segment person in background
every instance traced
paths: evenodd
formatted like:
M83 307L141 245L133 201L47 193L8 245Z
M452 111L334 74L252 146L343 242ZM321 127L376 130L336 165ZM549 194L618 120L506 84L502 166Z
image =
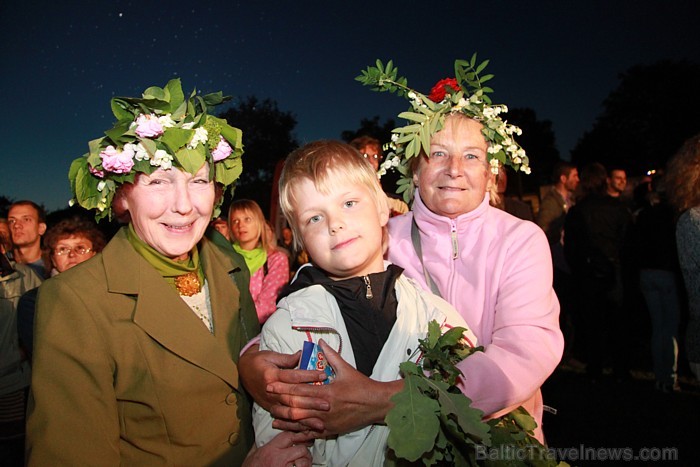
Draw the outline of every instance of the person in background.
M276 309L277 296L284 285L289 282L289 264L287 255L270 243L269 235L266 235L266 221L259 205L254 200L235 200L230 206L228 215L229 225L233 240L233 248L242 255L251 274L250 283L250 292L254 300L259 322L263 324Z
M290 280L293 278L297 270L304 264L308 263L308 255L304 249L299 247L294 240L294 235L292 230L289 226L282 228L282 245L286 250L290 252Z
M31 380L31 369L26 355L20 347L17 330L17 305L21 296L28 290L38 287L41 283L40 277L27 265L17 263L7 258L6 251L9 241L6 237L6 233L0 230L0 260L2 264L0 276L0 457L4 465L22 465L25 429L26 395Z
M11 231L8 220L5 218L0 218L0 248L2 252L6 254L9 259L13 259L12 255L14 247L12 243L11 235Z
M543 230L549 242L553 265L553 286L561 305L560 323L565 339L564 361L576 367L581 368L581 343L576 343L575 332L577 325L581 326L580 317L576 312L577 303L573 296L573 286L571 270L565 258L563 248L565 239L564 226L566 215L569 210L575 203L575 195L580 181L577 167L572 163L565 161L560 161L555 164L552 174L553 185L542 199L536 221Z
M48 270L47 275L52 277L69 269L93 257L103 249L106 243L104 235L93 221L77 217L73 217L59 221L56 225L48 229L44 236L45 262ZM33 332L36 302L38 287L27 292L20 298L17 308L17 325L20 344L26 353L29 360L31 362L33 348Z
M537 219L537 224L544 230L550 245L561 245L564 222L565 216L568 211L575 203L575 194L579 184L579 176L577 168L574 164L564 161L558 161L553 168L552 178L555 183L542 199L539 209ZM561 264L561 267L569 268Z
M380 174L380 165L383 160L383 153L380 141L375 138L368 136L359 136L348 143L355 148L370 164L377 173ZM394 193L390 193L385 190L390 210L391 217L406 213L409 209L408 205Z
M639 272L639 285L651 318L651 350L656 389L666 392L680 391L677 372L678 354L678 334L680 318L680 305L677 281L681 279L675 235L675 213L667 198L662 175L652 177L651 190L647 195L647 203L637 214L634 229L634 249L637 268Z
M101 138L90 142L90 153L73 161L69 175L78 204L95 211L97 219L113 214L126 223L96 257L47 281L39 291L35 329L33 373L28 412L26 458L28 466L61 465L241 465L310 466L310 457L302 439L285 432L260 449L253 447L251 403L238 378L238 358L243 345L260 330L248 286L248 272L243 260L220 235L204 236L226 187L234 183L240 173L242 149L241 132L208 112L212 104L223 101L221 93L202 96L183 92L179 79L172 79L164 88L150 87L141 98L114 97L110 103L118 123Z
M687 294L688 306L688 319L685 335L685 349L690 368L696 379L700 380L700 133L688 139L668 163L667 167L665 183L669 199L679 215L675 231L676 235L678 256Z
M222 235L228 240L231 241L230 233L227 220L221 217L217 217L211 221L210 226L212 227Z
M354 138L349 144L355 148L370 164L376 173L379 169L379 166L383 159L383 153L380 141L377 139L367 135Z
M8 211L8 221L11 229L12 241L14 246L13 257L15 261L22 264L26 264L42 278L47 278L44 261L42 256L41 239L47 228L46 221L46 217L44 209L32 201L26 200L13 202Z
M507 169L501 166L497 175L495 175L496 192L495 196L492 196L490 201L492 206L501 209L510 214L520 219L534 222L534 216L530 205L516 198L508 196L506 194L508 179Z
M282 230L282 246L289 250L290 252L293 251L294 241L293 232L290 227L284 227Z
M620 168L615 167L608 170L607 174L606 185L607 185L606 192L608 196L615 198L619 198L624 192L627 186L627 175L625 170Z
M622 257L632 223L631 213L619 200L607 194L607 171L601 163L591 163L582 171L581 182L583 195L568 212L564 227L565 233L564 252L574 280L576 299L580 304L582 327L577 337L585 346L586 371L593 377L601 376L606 365L611 363L613 372L617 378L629 378L628 348L625 344L629 323L625 323Z
M543 404L540 387L560 361L564 341L558 323L559 305L552 287L552 264L545 235L535 224L519 219L489 205L489 193L500 160L526 173L530 171L527 157L514 138L521 130L498 117L504 107L486 104L477 97L484 91L473 83L450 78L438 82L429 97L405 86L406 79L388 76L377 68L371 67L363 73L363 83L379 90L399 90L409 98L414 114L422 113L431 125L416 125L394 130L405 134L405 140L392 142L406 184L415 188L411 212L390 219L388 260L404 269L404 274L452 304L469 325L484 349L456 365L466 377L458 381L459 388L486 417L499 416L521 405L536 419L535 436L543 442L542 422ZM294 383L311 381L315 378L290 369L294 363L293 357L258 350L252 345L241 358L241 376L256 400L276 417L278 427L298 427L295 422L329 433L344 433L370 424L382 422L392 404L390 399L402 386L402 380L386 382L375 381L348 367L330 385L318 386ZM328 360L334 367L343 361L329 348ZM421 128L441 128L429 134L426 148ZM431 109L422 106L428 98L436 104Z

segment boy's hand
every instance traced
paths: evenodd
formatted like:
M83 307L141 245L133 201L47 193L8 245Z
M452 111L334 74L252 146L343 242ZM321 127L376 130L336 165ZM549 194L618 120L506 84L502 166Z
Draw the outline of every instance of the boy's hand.
M291 355L278 353L270 351L260 351L259 346L255 345L249 348L240 358L238 366L240 378L245 388L259 405L269 411L272 406L280 403L280 396L276 393L270 393L265 389L271 384L278 384L281 389L303 383L322 381L328 376L322 371L299 370L295 369L299 360L300 352ZM322 410L328 405L325 401L306 401L308 406Z
M278 394L280 403L271 407L270 412L277 420L273 423L273 427L281 429L288 426L289 420L296 420L314 431L321 432L324 436L344 433L376 423L383 423L384 418L392 405L389 399L404 386L402 380L384 383L375 381L367 377L348 364L324 341L319 341L329 363L335 371L336 377L332 384L315 386L305 384L291 385L277 382L267 385L268 392ZM318 399L326 402L326 409L318 404Z

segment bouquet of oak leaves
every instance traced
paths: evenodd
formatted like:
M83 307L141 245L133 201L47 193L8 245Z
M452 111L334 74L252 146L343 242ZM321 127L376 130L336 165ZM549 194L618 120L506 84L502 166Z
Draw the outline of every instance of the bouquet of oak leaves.
M385 421L390 431L385 465L414 465L497 466L544 466L569 465L565 463L557 464L555 456L532 435L537 423L524 408L520 407L499 418L483 421L483 412L471 406L471 400L456 387L456 379L462 374L455 364L476 352L483 351L483 347L472 348L461 338L465 328L455 327L442 334L440 324L431 320L426 338L419 340L420 345L416 352L422 352L422 357L418 363L407 361L399 365L405 380L404 389L392 397L393 407L387 414Z

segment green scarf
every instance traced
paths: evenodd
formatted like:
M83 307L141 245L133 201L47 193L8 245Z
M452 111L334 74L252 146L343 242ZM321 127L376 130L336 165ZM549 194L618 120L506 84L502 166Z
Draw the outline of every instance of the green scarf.
M166 257L147 244L141 239L137 235L131 223L130 223L127 230L127 238L132 247L150 264L153 266L168 283L175 287L175 277L192 272L196 272L201 285L204 286L204 275L199 256L197 245L194 246L188 259L181 261L176 261Z
M234 250L242 255L250 272L251 276L264 265L267 260L267 254L265 250L261 247L256 248L252 250L243 250L237 242L233 244Z

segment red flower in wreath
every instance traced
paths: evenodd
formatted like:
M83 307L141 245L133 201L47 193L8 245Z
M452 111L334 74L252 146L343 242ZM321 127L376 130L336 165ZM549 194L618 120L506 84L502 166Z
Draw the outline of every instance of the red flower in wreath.
M438 103L442 101L447 93L446 87L449 86L456 93L460 88L459 84L455 78L446 78L439 81L431 90L429 97L434 102Z

